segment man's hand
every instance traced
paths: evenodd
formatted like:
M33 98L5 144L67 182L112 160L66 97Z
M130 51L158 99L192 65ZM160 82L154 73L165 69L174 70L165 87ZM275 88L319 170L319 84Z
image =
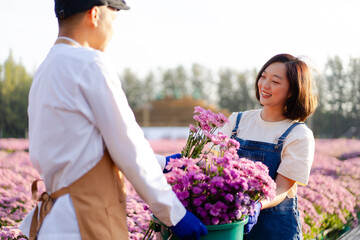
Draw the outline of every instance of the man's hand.
M166 156L166 161L165 166L163 172L163 173L167 173L171 171L171 169L169 170L166 169L167 164L169 163L170 159L177 159L181 158L181 154L179 153L176 154L168 156Z
M245 234L249 233L254 226L257 222L260 213L261 207L262 209L262 204L259 202L257 202L255 206L254 213L254 215L249 216L248 222L244 227L244 232Z
M183 240L199 240L201 235L202 236L208 233L207 229L203 223L194 215L191 212L187 211L185 216L181 219L179 223L174 226L170 227L170 230L179 238Z

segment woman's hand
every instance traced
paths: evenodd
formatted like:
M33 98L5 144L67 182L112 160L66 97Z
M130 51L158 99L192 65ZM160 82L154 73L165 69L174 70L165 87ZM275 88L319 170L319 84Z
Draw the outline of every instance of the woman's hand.
M276 194L275 198L271 201L262 200L261 202L262 204L262 209L270 208L275 206L282 202L286 197L290 189L292 188L296 181L295 181L284 176L280 174L277 174L277 176L275 180L276 184Z

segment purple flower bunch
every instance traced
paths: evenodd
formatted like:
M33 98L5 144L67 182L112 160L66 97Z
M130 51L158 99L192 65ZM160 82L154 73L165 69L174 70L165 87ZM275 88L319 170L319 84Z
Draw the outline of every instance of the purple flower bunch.
M190 124L189 129L190 127L189 135L187 139L187 142L181 153L183 157L197 158L202 152L207 143L209 143L214 133L218 128L223 126L229 120L221 113L217 113L219 114L213 113L210 109L206 110L198 106L195 109L193 118L196 122L195 125Z
M214 225L230 223L244 219L247 215L253 214L255 202L263 198L270 200L275 196L275 191L276 185L269 175L266 165L243 158L239 158L236 150L240 147L237 141L229 138L221 133L213 134L216 128L223 125L227 121L221 116L214 114L211 111L196 107L194 119L197 121L196 127L190 127L190 136L182 154L187 153L180 159L171 159L166 168L173 170L166 175L167 181L172 187L177 196L184 206L201 220L205 225ZM207 143L211 143L211 146L206 146Z

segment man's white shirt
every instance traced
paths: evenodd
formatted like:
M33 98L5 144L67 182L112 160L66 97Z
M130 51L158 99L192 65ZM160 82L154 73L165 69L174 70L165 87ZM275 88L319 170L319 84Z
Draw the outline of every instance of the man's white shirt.
M35 74L29 97L28 113L29 117L29 149L31 162L45 181L46 187L49 194L69 185L93 168L100 161L106 146L114 162L134 187L137 192L149 205L154 214L163 222L168 225L176 225L187 212L166 181L161 169L165 164L164 158L158 155L158 161L136 120L133 113L129 106L118 76L112 65L106 58L103 52L88 48L62 44L56 44L50 51L48 55ZM76 217L69 194L59 197L51 211L44 221L37 239L81 239L79 233ZM22 222L21 230L28 235L33 209Z

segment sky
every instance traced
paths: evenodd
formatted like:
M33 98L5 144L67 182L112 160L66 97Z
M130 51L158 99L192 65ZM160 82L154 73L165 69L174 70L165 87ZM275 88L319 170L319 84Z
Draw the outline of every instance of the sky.
M360 0L246 0L176 0L128 0L127 4L132 8L128 11L119 11L115 24L115 33L106 51L120 74L125 68L129 68L140 76L160 68L173 68L179 65L189 68L193 63L197 63L215 72L223 68L229 68L241 71L255 68L259 69L269 58L279 53L289 53L296 56L305 57L310 64L321 71L324 67L327 59L336 55L340 56L345 61L350 57L360 58ZM10 0L12 1L0 0L0 63L4 62L11 51L16 61L20 61L32 74L40 64L57 38L58 26L54 11L54 0Z

